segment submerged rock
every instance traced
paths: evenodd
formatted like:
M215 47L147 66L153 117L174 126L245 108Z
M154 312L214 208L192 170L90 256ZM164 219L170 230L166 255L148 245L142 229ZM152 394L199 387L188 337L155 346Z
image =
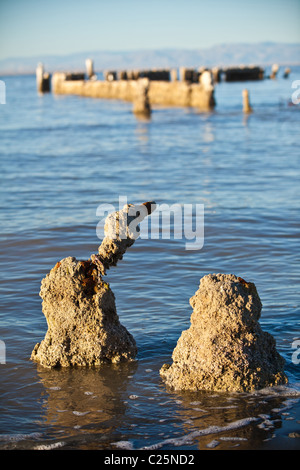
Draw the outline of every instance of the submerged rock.
M249 391L275 385L283 384L288 382L283 370L285 361L277 352L274 338L268 333L262 330L259 322L262 306L258 293L254 284L234 275L218 274L209 274L201 279L199 289L189 301L193 309L190 328L182 333L172 354L173 364L161 367L160 374L167 385L177 390L243 391Z
M42 280L40 294L43 300L42 305L43 312L47 320L48 330L43 341L37 344L31 354L31 359L46 367L71 366L94 366L106 362L116 363L121 361L134 359L137 353L137 348L134 338L120 322L116 310L114 294L102 277L110 266L114 266L123 256L127 248L133 244L138 235L137 224L133 224L138 212L140 221L154 209L155 205L150 202L140 206L125 205L123 210L110 215L106 220L105 235L98 254L85 261L78 260L74 257L68 257L58 262L46 277Z

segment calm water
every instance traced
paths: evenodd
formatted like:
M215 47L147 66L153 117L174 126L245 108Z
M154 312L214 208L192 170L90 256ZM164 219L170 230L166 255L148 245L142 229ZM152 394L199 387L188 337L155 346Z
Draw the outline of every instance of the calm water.
M216 89L217 110L210 113L198 113L194 110L177 108L155 108L150 122L138 121L131 112L131 103L66 96L37 96L34 76L5 77L7 105L0 105L1 197L1 323L0 338L6 344L6 364L0 364L1 382L0 447L6 449L60 448L65 449L103 449L156 447L160 449L243 449L300 448L299 438L292 438L290 433L300 432L300 365L294 341L300 340L299 315L299 141L300 106L288 106L292 91L292 81L300 78L300 69L294 69L289 79L270 81L218 85ZM100 203L111 203L118 209L120 195L135 203L153 200L160 204L205 204L205 246L200 251L186 251L184 239L139 239L116 268L110 269L107 279L114 291L120 320L135 337L139 352L136 362L114 366L107 365L100 370L46 370L28 360L32 349L44 336L47 329L39 295L40 281L59 260L70 255L86 260L101 242L97 237L96 228L99 221L96 211ZM167 390L158 373L163 363L168 362L181 332L190 326L191 308L188 301L198 288L200 279L207 273L233 273L255 283L263 303L261 326L275 337L278 351L284 356L289 383L287 387L250 394L177 393ZM243 87L248 87L254 114L244 117L241 107Z

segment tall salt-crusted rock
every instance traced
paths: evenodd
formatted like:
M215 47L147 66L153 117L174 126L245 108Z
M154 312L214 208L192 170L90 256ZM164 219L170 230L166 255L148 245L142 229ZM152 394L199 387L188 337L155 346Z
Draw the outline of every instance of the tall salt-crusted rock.
M42 280L40 294L43 300L42 307L48 326L48 330L43 341L37 344L31 354L31 359L46 367L89 366L99 365L105 362L117 363L121 361L135 359L137 348L134 338L120 322L116 310L114 294L102 277L110 267L115 265L123 256L127 248L133 244L138 235L138 224L134 223L138 215L139 222L155 208L155 204L150 202L139 206L125 205L122 210L108 216L105 226L105 236L97 254L91 255L91 259L84 261L78 260L74 257L69 257L58 262L46 277Z
M193 309L190 328L182 332L172 355L173 362L171 366L166 364L161 368L160 373L167 385L177 390L243 391L248 391L286 383L287 379L284 373L284 360L277 351L274 338L268 333L262 330L258 321L260 317L262 306L258 293L254 284L234 275L218 274L209 274L201 279L199 289L189 301Z

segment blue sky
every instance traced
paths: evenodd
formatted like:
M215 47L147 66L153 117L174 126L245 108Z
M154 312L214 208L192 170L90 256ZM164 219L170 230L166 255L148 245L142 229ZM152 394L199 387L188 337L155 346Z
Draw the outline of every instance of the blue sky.
M284 42L291 43L300 42L300 0L183 0L41 0L0 0L0 59L11 57L26 57L53 54L62 54L99 50L121 50L176 48L198 49L224 43L254 43L264 41Z

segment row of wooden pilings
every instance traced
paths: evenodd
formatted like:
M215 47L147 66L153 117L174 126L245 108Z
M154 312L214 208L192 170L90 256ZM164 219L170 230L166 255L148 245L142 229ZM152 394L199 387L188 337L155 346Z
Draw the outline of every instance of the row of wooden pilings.
M221 68L219 67L214 67L210 69L204 67L200 67L196 70L191 68L182 67L175 69L127 70L113 71L115 70L105 70L103 73L104 79L108 81L123 80L137 80L141 78L147 78L152 81L180 81L192 83L208 82L210 75L213 83L218 83L223 80L229 82L237 81L260 80L264 78L276 78L278 73L279 68L279 64L274 64L271 69L271 74L266 77L263 68L256 66L246 66ZM66 73L66 80L96 80L96 75L94 68L94 63L92 59L88 58L85 63L86 67L86 73ZM51 79L50 74L44 71L44 65L39 63L36 70L37 86L39 92L46 92L50 91L51 85ZM288 78L291 69L286 68L283 75L284 78Z
M264 69L258 66L222 67L224 68L216 67L211 68L201 67L197 69L182 67L178 69L148 70L123 70L117 71L109 70L103 71L104 79L109 81L120 80L136 80L142 78L148 78L149 80L174 81L185 81L191 83L196 83L201 82L201 77L203 73L209 71L213 78L214 83L218 83L222 81L228 82L243 81L262 80L266 78L276 79L279 69L279 64L275 64L271 67L271 71L270 75L265 75ZM283 77L287 79L290 73L290 68L285 68Z
M197 70L181 67L179 69L155 70L104 71L103 75L106 82L116 82L119 80L133 80L138 82L136 97L134 101L133 111L137 114L143 114L148 116L152 113L148 94L150 82L156 81L167 82L182 82L190 84L200 84L204 90L209 91L213 90L214 84L221 81L221 73L226 73L226 81L260 80L264 78L264 71L259 67L251 66L225 69L215 68L209 69L202 67ZM80 73L69 72L58 74L63 76L63 80L71 82L82 81L88 80L88 82L96 81L97 77L94 68L94 64L92 59L86 59L86 73L78 72ZM36 70L37 89L39 93L51 92L51 78L50 74L44 71L43 64L39 63ZM246 113L252 113L252 108L250 102L248 90L243 90L243 111ZM265 78L276 78L279 68L278 64L274 64L271 70L271 75ZM291 69L286 69L284 73L284 78L288 77Z
M131 70L123 70L117 71L107 70L103 72L104 79L108 81L123 80L137 80L143 78L147 78L152 81L169 81L173 82L178 81L185 81L191 83L201 83L201 77L204 72L209 72L213 77L214 82L218 82L218 73L213 69L208 69L204 67L201 67L197 70L191 69L184 67L180 67L179 70L174 68L172 69L159 69L141 70L137 69Z

